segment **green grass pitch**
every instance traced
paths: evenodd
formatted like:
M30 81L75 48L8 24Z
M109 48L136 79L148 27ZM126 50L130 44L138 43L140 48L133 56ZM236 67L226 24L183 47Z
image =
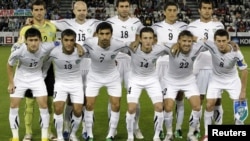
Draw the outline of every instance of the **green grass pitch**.
M9 111L9 94L7 93L8 79L7 81L6 65L8 57L10 53L10 47L0 46L0 99L0 141L8 141L11 136L11 130L10 130L8 117ZM100 141L104 140L107 134L108 128L107 109L108 97L105 88L102 88L100 91L95 108L95 117L94 130L93 130L96 141ZM141 108L141 115L139 124L143 134L145 138L144 137L143 141L152 141L153 135L153 107L151 101L147 96L145 90L140 98ZM118 133L114 140L118 141L126 141L127 137L125 115L127 107L126 100L126 92L124 88L123 93L121 108L121 112L120 119L118 127ZM234 124L233 115L233 109L232 102L229 97L225 92L223 95L223 103L224 115L223 124ZM37 107L35 110L33 125L33 141L40 141L40 136L39 117L39 111ZM185 117L183 125L183 132L184 136L183 141L186 140L186 136L188 129L188 120L190 112L190 106L186 99L185 102ZM20 137L20 141L21 141L25 133L24 123L23 119L24 111L24 100L23 100L19 110L20 120L20 131L19 129ZM242 47L241 49L245 57L246 62L250 63L250 47ZM250 101L250 89L248 86L247 90L248 104ZM79 131L77 134L82 141L81 134L81 125ZM203 124L203 118L201 124L202 134L204 129ZM245 122L245 124L250 124L250 117ZM250 75L249 73L248 85L249 87L250 81ZM173 128L176 127L174 123Z

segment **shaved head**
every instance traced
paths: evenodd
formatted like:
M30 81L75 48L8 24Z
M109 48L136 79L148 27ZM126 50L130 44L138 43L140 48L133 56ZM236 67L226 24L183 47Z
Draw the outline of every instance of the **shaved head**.
M74 4L73 9L78 8L76 7L82 6L86 8L87 8L87 4L83 1L76 1Z

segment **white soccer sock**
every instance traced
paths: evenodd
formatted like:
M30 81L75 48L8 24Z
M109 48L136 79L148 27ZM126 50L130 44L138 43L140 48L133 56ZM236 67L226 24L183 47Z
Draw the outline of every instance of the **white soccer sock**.
M106 138L108 138L112 136L113 137L114 137L117 127L120 115L120 112L117 112L111 111L111 115L109 123L109 132Z
M176 101L176 119L177 117L176 126L176 130L181 129L182 123L183 125L184 113L184 100L178 101L177 99Z
M93 129L93 121L94 111L89 111L85 110L85 114L84 119L85 117L85 123L86 127L87 135L92 138L93 136L92 127Z
M64 131L70 132L70 125L71 117L73 109L73 106L71 105L67 105L66 103L64 118Z
M110 121L111 115L111 104L109 100L108 105L107 111L108 109L107 113L108 111L108 118Z
M71 122L71 136L76 136L76 131L77 131L82 120L82 116L78 117L75 116L73 112Z
M214 111L214 120L216 125L221 125L223 121L223 111L224 113L222 106L223 105L218 105L220 106L215 106Z
M172 124L173 116L173 112L172 111L170 112L165 112L164 110L164 117L165 125L167 130L167 134L173 134L172 129Z
M48 132L49 120L50 116L48 110L48 108L45 109L39 108L40 112L41 122L40 124L42 132L41 130L41 138L43 139L47 139L48 137Z
M134 130L140 129L139 128L139 124L140 110L140 103L138 103L136 107L135 119L134 126Z
M83 110L82 114L83 112L82 117L82 125L83 129L82 127L82 133L86 132L85 117L84 119L85 113L85 106L83 106L83 108L82 112Z
M202 112L203 114L202 110L203 111L202 107L203 108L201 104L201 108L199 112L200 112L200 114L199 121L195 130L200 132L200 124L202 117Z
M163 121L164 121L164 117L163 112L156 112L155 110L154 121L154 129L155 131L154 138L159 138L159 135L162 129Z
M208 125L211 125L212 124L213 114L214 111L209 112L205 110L204 115L204 121L205 135L208 135Z
M19 128L19 119L18 112L19 108L10 108L9 115L10 128L11 128L13 138L19 138L19 132L18 134L19 130L18 132Z
M190 118L191 117L189 120L189 130L188 135L190 135L194 133L195 129L197 126L199 122L200 115L200 111L196 111L192 110L191 114Z
M133 130L134 132L134 127L135 117L135 113L133 114L131 114L127 112L126 115L126 122L127 126L125 127L127 127L128 137L130 139L134 139Z
M63 139L63 114L58 115L54 114L54 118L55 126L57 133L57 138L59 139Z

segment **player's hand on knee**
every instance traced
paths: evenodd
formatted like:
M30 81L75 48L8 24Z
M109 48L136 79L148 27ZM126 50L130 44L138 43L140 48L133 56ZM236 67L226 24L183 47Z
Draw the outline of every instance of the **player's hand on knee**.
M9 94L13 94L15 92L15 88L14 84L9 84L8 89Z

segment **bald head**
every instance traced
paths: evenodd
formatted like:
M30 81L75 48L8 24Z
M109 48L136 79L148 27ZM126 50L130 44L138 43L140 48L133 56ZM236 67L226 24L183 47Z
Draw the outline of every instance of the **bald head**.
M73 6L73 10L74 9L78 7L85 7L87 10L87 4L83 1L76 1Z
M73 12L75 15L76 21L80 23L83 23L85 21L87 14L87 6L85 2L81 1L77 1L74 3Z

